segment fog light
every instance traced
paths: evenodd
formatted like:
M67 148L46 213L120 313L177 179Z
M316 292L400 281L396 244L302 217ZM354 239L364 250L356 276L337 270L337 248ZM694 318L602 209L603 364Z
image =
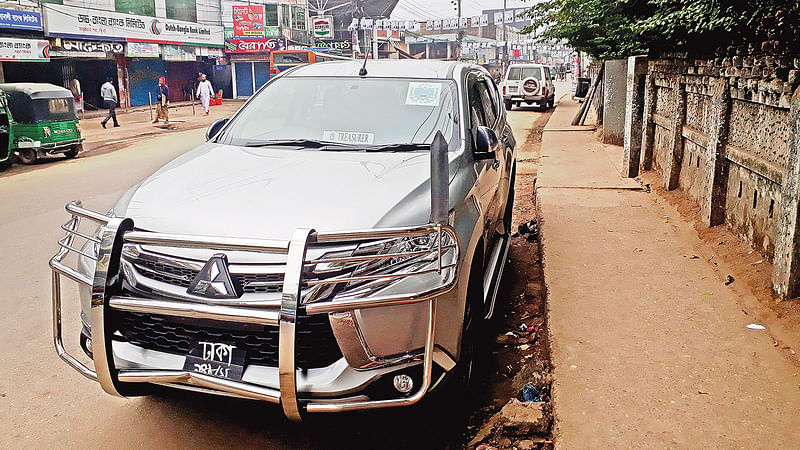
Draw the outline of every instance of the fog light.
M92 340L89 338L87 338L85 343L87 351L91 354L93 353L92 348Z
M395 389L399 392L405 394L409 392L413 389L413 379L409 376L405 374L401 374L395 376L393 380L393 384Z

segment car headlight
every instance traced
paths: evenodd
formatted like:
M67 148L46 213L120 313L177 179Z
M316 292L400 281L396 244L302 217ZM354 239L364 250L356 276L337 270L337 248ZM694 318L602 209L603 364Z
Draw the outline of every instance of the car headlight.
M312 289L304 295L306 303L341 298L363 298L375 295L406 295L433 290L445 284L453 276L458 260L457 248L454 235L449 232L439 233L435 231L427 234L365 242L359 244L350 250L330 252L311 262L311 276L307 283Z

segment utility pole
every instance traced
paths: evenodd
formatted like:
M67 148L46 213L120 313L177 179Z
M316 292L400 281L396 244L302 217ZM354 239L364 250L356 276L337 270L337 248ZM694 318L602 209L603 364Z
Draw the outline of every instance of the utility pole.
M502 32L502 36L504 45L503 48L503 58L501 67L505 72L506 64L508 57L508 48L506 24L505 15L506 17L507 0L503 0L503 9Z
M457 20L458 24L457 28L456 51L458 56L457 59L460 60L461 58L461 46L464 32L461 27L462 5L462 0L451 0L451 4L455 4L457 11Z

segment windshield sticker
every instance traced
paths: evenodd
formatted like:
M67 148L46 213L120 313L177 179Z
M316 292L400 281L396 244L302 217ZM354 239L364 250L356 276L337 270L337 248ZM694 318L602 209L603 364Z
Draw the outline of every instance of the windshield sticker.
M374 140L374 133L347 131L325 130L323 133L323 140L331 142L347 144L372 145Z
M410 82L406 100L406 105L426 106L437 106L439 102L439 98L442 90L442 83Z

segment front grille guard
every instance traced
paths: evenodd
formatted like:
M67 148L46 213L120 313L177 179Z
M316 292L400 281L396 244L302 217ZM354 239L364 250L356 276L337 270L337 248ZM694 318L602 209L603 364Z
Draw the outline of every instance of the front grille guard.
M436 223L413 227L330 233L317 233L311 229L296 229L290 241L277 241L165 234L135 231L132 219L109 217L83 208L78 200L65 206L72 218L61 227L67 234L59 241L60 251L49 261L52 272L53 332L55 349L61 358L87 378L98 381L106 392L118 396L125 395L128 383L161 383L212 391L222 394L280 403L286 416L293 420L300 420L304 412L336 412L410 405L419 401L430 387L434 352L435 298L447 293L456 285L459 247L455 230L448 225ZM416 393L407 397L384 400L327 400L298 398L295 359L295 331L298 308L304 308L307 314L346 312L360 309L401 305L427 301L427 326L424 344L422 384ZM227 380L185 370L116 370L111 347L111 330L106 330L106 313L110 309L176 316L279 326L279 391L245 382ZM287 255L280 312L260 308L184 302L165 299L149 299L111 295L120 284L120 257L123 243L231 251L244 251ZM421 292L348 299L302 304L303 269L307 265L321 262L305 259L309 245L345 243L436 234L434 267L409 273L347 278L315 279L314 284L338 283L379 278L403 278L436 272L442 275L442 282L434 288ZM90 313L93 369L85 365L66 351L62 341L61 276L92 288ZM93 279L62 262L71 253L95 260L96 265ZM78 231L83 218L100 224L100 230L95 237ZM345 258L367 260L405 256L416 256L418 252L369 255ZM75 245L76 237L97 247L97 256ZM453 263L443 264L443 255L450 250L454 251Z

